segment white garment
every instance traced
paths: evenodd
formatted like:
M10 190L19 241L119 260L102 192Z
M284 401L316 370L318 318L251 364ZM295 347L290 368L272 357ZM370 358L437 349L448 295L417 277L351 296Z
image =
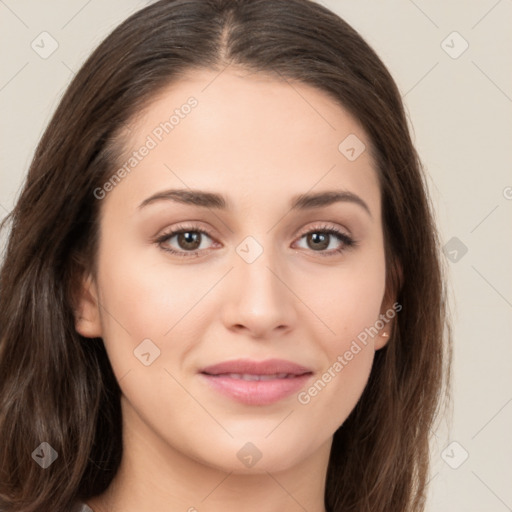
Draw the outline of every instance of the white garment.
M94 512L89 506L82 502L77 502L74 507L72 511L73 512Z

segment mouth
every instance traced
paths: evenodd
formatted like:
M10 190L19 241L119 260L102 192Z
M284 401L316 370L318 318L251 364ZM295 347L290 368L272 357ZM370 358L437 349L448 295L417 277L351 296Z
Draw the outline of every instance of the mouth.
M204 372L205 375L214 376L228 377L234 379L239 379L247 381L266 381L279 379L283 379L294 378L298 376L295 374L291 374L283 373L267 375L253 374L243 373L245 374L233 373L211 374Z
M199 372L211 389L233 400L249 405L268 405L279 401L300 390L313 375L313 371L305 366L288 361L276 359L262 361L240 360L228 361L204 368Z

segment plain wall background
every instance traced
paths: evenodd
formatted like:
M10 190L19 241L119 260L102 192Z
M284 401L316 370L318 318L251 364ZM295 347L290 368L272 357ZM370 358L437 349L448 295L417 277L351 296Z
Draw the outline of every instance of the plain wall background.
M433 0L320 0L357 29L385 62L402 92L416 145L429 175L431 196L435 205L450 274L455 348L452 420L433 433L432 471L429 512L504 512L512 509L511 466L512 456L512 335L512 267L512 181L510 148L512 141L512 30L512 0L451 1ZM38 141L71 78L89 54L110 31L126 17L149 3L141 0L45 0L0 0L0 106L1 110L0 185L0 218L12 209ZM59 43L56 51L44 60L31 46L45 30ZM45 49L50 49L50 39L46 39Z

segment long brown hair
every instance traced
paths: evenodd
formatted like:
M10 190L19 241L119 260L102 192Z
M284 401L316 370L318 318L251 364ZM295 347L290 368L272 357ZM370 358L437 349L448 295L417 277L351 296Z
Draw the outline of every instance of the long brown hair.
M101 339L87 340L74 331L73 290L80 272L94 271L100 206L93 193L116 171L123 148L116 134L160 91L192 68L204 68L221 71L228 65L309 84L329 94L360 122L370 139L380 181L387 267L387 291L403 308L394 320L392 335L387 345L376 353L370 379L355 409L334 435L325 494L325 507L336 512L417 512L424 509L429 463L429 434L450 375L451 340L438 238L424 172L411 140L400 94L386 67L359 34L335 14L311 0L161 0L137 12L115 29L88 58L66 91L35 152L22 193L1 228L12 225L0 275L0 509L7 512L67 511L75 499L87 500L107 489L119 466L122 454L120 391ZM45 441L58 453L58 460L44 470L33 460L33 451Z

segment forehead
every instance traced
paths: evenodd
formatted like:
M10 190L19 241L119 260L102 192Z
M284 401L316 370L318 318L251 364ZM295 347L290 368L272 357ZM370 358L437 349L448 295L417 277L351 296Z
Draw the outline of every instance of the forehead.
M159 188L174 187L222 191L228 196L234 195L242 200L257 197L259 192L268 191L260 197L278 199L279 194L289 196L327 188L342 188L365 194L368 202L379 201L378 182L374 162L370 152L370 140L356 119L326 93L309 85L277 77L229 69L219 72L207 70L192 70L161 91L132 121L129 134L124 145L125 152L119 165L126 163L132 154L145 146L152 148L130 169L129 179L124 180L115 192L130 188L132 196L150 195Z

